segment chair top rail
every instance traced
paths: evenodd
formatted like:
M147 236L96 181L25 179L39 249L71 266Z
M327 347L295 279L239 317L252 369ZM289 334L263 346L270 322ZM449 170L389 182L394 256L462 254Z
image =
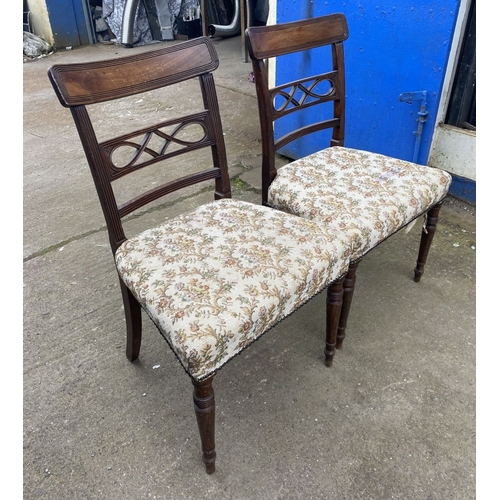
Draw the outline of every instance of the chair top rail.
M68 107L92 104L130 96L140 92L146 92L189 79L217 69L219 62L217 54L213 45L209 38L203 37L184 42L182 47L175 45L145 53L137 54L120 58L115 61L111 60L59 65L53 65L48 70L48 76L62 105Z
M256 26L247 28L245 34L250 57L253 60L260 60L300 51L319 46L342 42L348 38L348 29L346 19L343 14L338 13L289 23L270 26Z

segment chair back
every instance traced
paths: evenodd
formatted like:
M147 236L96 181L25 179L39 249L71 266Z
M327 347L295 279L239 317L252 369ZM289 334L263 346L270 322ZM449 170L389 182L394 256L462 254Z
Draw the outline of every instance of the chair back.
M268 188L276 175L276 152L296 139L321 130L333 129L329 146L343 145L344 138L345 87L343 42L348 38L348 30L345 16L339 13L305 20L275 25L248 27L245 33L249 54L252 62L257 94L262 141L262 189L263 203L266 204ZM270 87L269 66L268 59L309 50L330 45L332 66L327 71L312 75L302 75L297 79ZM307 124L303 125L303 118L297 119L298 127L278 136L275 131L275 122L293 113L302 113L306 109L329 102L333 104L327 120L307 120Z
M109 60L74 64L56 64L48 69L48 75L61 104L70 109L91 171L108 229L113 254L126 238L122 222L123 218L140 208L164 196L197 183L215 180L215 199L230 198L231 194L225 147L215 87L212 72L218 67L219 61L212 41L206 36L163 48ZM137 195L130 196L118 205L117 181L148 167L157 169L161 167L169 172L170 178L151 189L149 185ZM122 119L123 129L118 122L113 124L112 130L120 130L120 135L103 140L97 130L102 128L92 113L96 106L105 106L108 101L114 101L113 106L121 112L114 114L114 119ZM172 164L180 155L193 154L203 148L210 148L209 161L186 172L182 167L180 177L171 178L175 170ZM187 109L186 103L180 102L174 86L192 79L199 79L199 110ZM142 104L141 98L151 106L140 116L134 116L135 109ZM168 102L167 110L159 111L160 103ZM170 85L170 93L165 93Z

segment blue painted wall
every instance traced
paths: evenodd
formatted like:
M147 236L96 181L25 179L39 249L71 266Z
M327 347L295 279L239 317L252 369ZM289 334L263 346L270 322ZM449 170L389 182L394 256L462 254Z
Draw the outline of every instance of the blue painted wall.
M46 4L52 31L54 38L54 44L56 48L85 45L93 42L89 39L88 32L85 20L85 16L83 4L84 0L46 0Z
M399 101L399 95L404 92L427 90L427 102L428 118L423 130L418 162L426 165L428 157L447 63L460 3L456 0L413 2L405 0L353 1L334 2L327 0L277 0L277 24L339 12L346 14L350 35L344 45L346 66L346 135L345 146L381 153L412 161L415 147L415 135L420 101L408 104ZM278 84L288 81L296 69L304 65L312 67L319 73L329 61L328 56L318 56L277 62L276 73ZM315 142L304 142L288 147L283 153L293 158L297 158L326 146L328 138L326 134L319 134ZM276 126L278 133L287 128L285 124Z

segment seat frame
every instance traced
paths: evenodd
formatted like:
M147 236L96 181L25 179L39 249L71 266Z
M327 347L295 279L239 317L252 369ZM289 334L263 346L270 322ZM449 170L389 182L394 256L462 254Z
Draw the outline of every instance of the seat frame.
M277 174L276 159L279 150L296 139L321 130L332 129L329 147L344 146L345 132L345 65L343 44L349 35L345 14L336 13L314 18L274 25L248 27L245 31L245 36L249 55L252 62L258 105L262 146L262 203L268 206L268 194L270 186ZM329 45L331 49L331 70L320 74L308 76L270 87L268 59ZM275 135L274 122L285 116L328 101L332 103L332 113L331 118L300 127L279 137ZM420 244L413 280L418 283L421 279L435 232L442 200L428 210L424 227L422 228ZM357 268L363 257L351 261L344 283L343 305L337 334L336 349L341 349L345 338L349 313L355 289ZM331 91L320 96L315 95L313 99L300 99L295 97L295 92L304 92L305 97L319 84L325 81L331 83ZM286 103L280 106L275 105L276 96L283 97Z
M206 36L163 48L109 60L74 64L56 64L48 69L48 77L62 106L70 109L89 165L107 226L112 255L127 239L122 222L123 218L142 207L173 192L201 182L213 180L215 184L214 199L232 198L224 139L213 73L218 68L219 60L212 41ZM186 81L192 79L198 79L205 110L185 116L178 117L100 142L97 136L88 110L89 106L144 93ZM118 206L112 182L141 169L200 149L210 147L213 165L206 169L160 185ZM214 374L201 381L192 378L194 389L193 398L202 446L202 456L208 474L215 472L215 402L213 384ZM125 313L127 335L126 356L133 363L139 356L142 338L142 306L119 276L119 280ZM325 364L331 366L335 351L336 337L342 304L344 278L340 277L328 290L326 323ZM177 140L176 134L190 124L200 125L204 131L204 137L192 143ZM118 167L113 162L113 152L122 145L132 146L137 152L128 164ZM165 146L158 152L149 147L153 136L161 137ZM137 161L144 151L151 156L148 161ZM161 130L167 126L175 131L169 136ZM169 147L173 142L182 147L172 151ZM138 142L134 142L136 136L143 137Z

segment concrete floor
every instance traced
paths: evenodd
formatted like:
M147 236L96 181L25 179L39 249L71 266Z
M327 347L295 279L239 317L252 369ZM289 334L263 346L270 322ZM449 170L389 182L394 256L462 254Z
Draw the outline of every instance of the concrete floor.
M55 54L23 65L24 89L24 464L23 477L24 499L120 499L339 499L462 500L475 498L475 208L451 198L446 201L424 276L418 285L411 280L419 241L419 224L408 234L397 234L369 254L359 268L357 286L343 351L337 353L331 370L322 364L325 294L318 296L227 365L215 378L217 467L213 477L204 473L188 377L151 323L144 318L144 337L140 360L131 365L124 354L125 329L121 299L100 208L69 111L60 106L45 73L50 64L102 59L155 48L159 45L130 49L115 46L95 45ZM242 63L239 37L214 40L222 63L215 73L235 197L259 203L260 142L254 85L247 78L252 66ZM178 199L163 211L147 212L131 225L174 214L181 207ZM206 195L193 191L186 205L197 204ZM108 126L113 127L111 107Z

